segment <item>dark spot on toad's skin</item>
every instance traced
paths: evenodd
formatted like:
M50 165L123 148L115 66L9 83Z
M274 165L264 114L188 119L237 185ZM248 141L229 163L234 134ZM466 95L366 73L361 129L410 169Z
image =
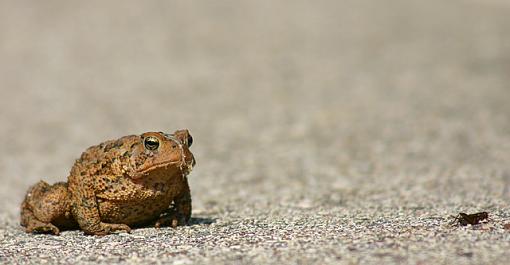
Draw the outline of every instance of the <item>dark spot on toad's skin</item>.
M80 200L80 205L83 207L89 208L94 206L95 205L91 202L93 201L86 200L82 200L84 199Z
M120 139L106 144L105 146L104 144L103 150L104 152L108 152L112 149L117 149L121 147L125 143Z

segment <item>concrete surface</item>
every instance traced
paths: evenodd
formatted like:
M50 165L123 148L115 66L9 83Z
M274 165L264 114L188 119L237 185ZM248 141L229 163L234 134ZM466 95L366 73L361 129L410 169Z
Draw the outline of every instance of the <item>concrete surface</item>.
M171 263L178 264L507 264L510 257L510 232L502 228L510 219L510 3L504 0L443 0L421 1L397 0L380 1L354 0L346 1L160 1L43 1L0 1L0 19L0 263L13 264ZM193 225L176 229L136 229L132 233L90 238L75 230L55 236L25 234L18 225L18 208L28 186L43 178L50 182L64 180L73 162L86 147L119 136L151 130L171 131L188 127L196 139L193 148L198 164L190 178L194 204ZM484 225L460 227L448 226L452 215L462 212L489 211L491 220Z

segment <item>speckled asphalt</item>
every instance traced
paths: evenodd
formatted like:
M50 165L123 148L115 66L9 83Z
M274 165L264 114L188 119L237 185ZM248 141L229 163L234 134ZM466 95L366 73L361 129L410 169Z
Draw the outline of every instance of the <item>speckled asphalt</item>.
M506 0L353 1L194 1L90 1L0 2L0 264L92 264L96 263L159 264L507 264L510 257L510 232L502 228L510 219L510 4ZM49 182L64 180L74 160L88 146L124 135L153 130L171 131L187 127L196 139L192 150L198 162L190 177L194 208L192 225L175 229L138 228L130 234L116 234L103 237L84 236L80 231L67 231L58 236L25 234L19 226L19 205L28 186L43 178ZM489 222L480 225L460 227L448 225L456 213L490 212Z

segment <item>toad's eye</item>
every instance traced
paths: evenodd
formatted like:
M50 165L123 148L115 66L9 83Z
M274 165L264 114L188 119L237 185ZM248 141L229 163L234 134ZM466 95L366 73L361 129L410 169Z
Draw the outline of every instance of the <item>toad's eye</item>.
M144 139L144 145L146 149L153 151L157 149L158 149L159 145L159 140L155 137L150 136Z
M187 144L189 148L191 146L193 142L193 139L191 135L188 135Z

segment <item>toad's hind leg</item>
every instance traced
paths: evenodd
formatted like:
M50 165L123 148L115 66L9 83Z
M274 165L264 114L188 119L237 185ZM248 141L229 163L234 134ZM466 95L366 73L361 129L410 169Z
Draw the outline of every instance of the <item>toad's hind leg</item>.
M25 227L26 232L37 232L59 234L61 228L67 229L75 226L70 213L70 197L66 183L60 182L53 185L50 185L43 181L41 181L29 189L21 206L21 225Z

